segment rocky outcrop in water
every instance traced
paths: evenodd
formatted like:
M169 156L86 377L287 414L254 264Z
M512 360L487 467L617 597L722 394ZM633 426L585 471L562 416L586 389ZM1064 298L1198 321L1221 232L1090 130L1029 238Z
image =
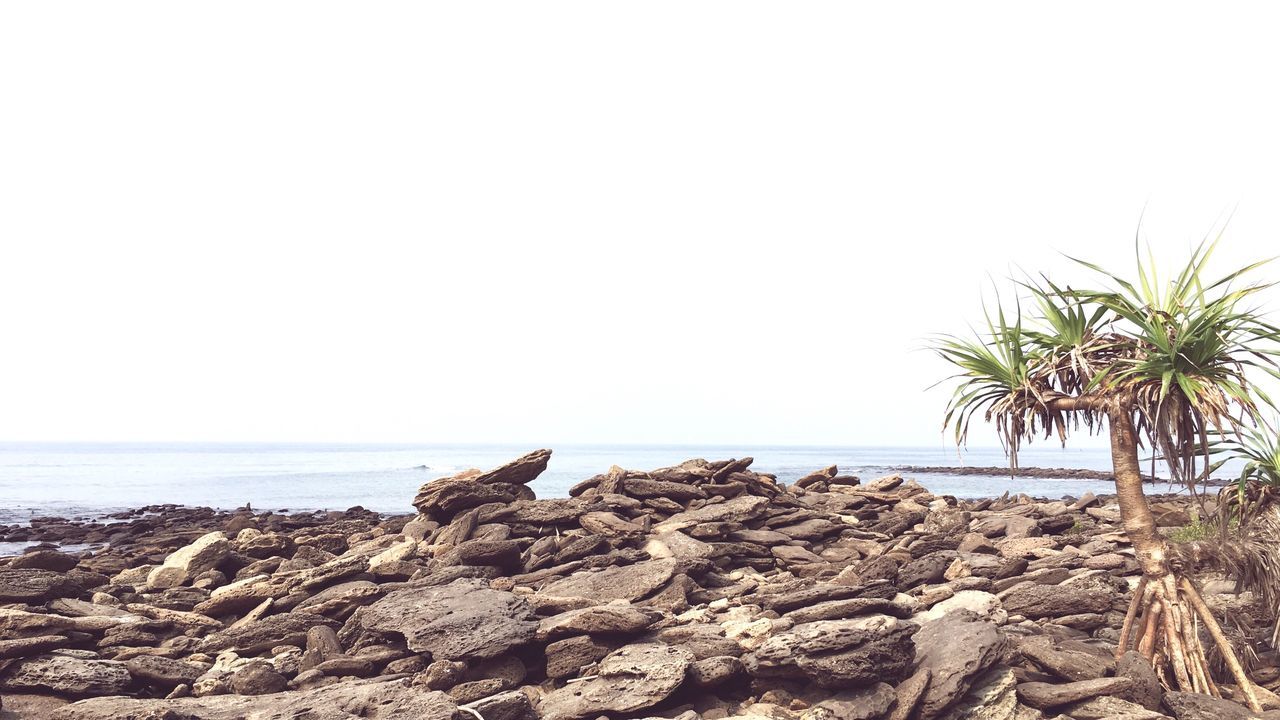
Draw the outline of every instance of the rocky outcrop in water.
M752 460L703 461L649 471L613 469L575 485L569 498L537 499L527 484L546 468L551 452L538 451L492 471L470 471L427 483L413 500L417 515L384 518L361 510L291 515L164 508L67 536L111 541L105 550L73 556L46 548L0 563L0 705L10 717L70 719L391 718L549 720L648 718L769 720L1249 717L1235 702L1164 692L1141 656L1112 659L1113 644L1138 570L1112 504L1096 500L1038 501L1023 497L973 503L937 496L898 475L865 483L826 467L786 487L750 468ZM1252 671L1263 686L1280 683L1274 653L1263 652ZM78 525L45 519L35 530ZM1248 598L1209 596L1239 605Z

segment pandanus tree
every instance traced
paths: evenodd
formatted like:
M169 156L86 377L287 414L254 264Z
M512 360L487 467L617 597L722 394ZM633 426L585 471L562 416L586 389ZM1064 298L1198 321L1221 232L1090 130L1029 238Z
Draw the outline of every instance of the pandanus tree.
M950 335L937 339L932 347L959 370L945 420L962 446L975 415L993 424L1015 467L1020 446L1039 436L1065 441L1072 431L1107 433L1122 524L1143 570L1118 638L1117 656L1135 647L1148 658L1167 686L1219 696L1199 629L1206 630L1251 708L1259 709L1255 693L1226 637L1158 526L1144 495L1140 448L1165 462L1173 479L1193 487L1209 466L1211 437L1256 426L1264 420L1260 408L1272 405L1255 383L1259 371L1278 376L1275 362L1280 330L1268 323L1256 303L1267 284L1249 281L1261 262L1214 279L1206 276L1206 265L1217 241L1200 244L1181 271L1162 282L1152 258L1140 259L1133 282L1091 263L1075 260L1098 286L1085 289L1057 283L1043 276L1017 282L1021 299L1011 307L989 308L986 327L969 338Z

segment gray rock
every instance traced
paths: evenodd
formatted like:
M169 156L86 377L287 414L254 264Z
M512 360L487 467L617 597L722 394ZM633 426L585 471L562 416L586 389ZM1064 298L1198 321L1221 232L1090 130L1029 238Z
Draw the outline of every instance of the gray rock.
M539 591L539 595L558 597L579 597L603 603L619 599L633 601L640 599L664 586L672 577L680 563L672 558L639 562L632 565L613 566L598 572L580 572L543 586Z
M1114 695L1127 693L1131 688L1133 681L1125 677L1110 677L1084 680L1057 684L1053 683L1033 682L1022 683L1017 686L1017 695L1027 705L1044 710L1088 699L1102 695Z
M1031 619L1046 618L1055 618L1069 615L1106 613L1111 608L1112 594L1100 589L1084 589L1061 585L1028 584L1011 589L1002 599L1004 609L1011 615L1021 615Z
M931 672L932 679L920 704L920 719L927 720L937 717L951 704L967 692L977 677L994 663L1004 651L1005 641L997 626L988 622L975 620L972 613L959 612L952 616L937 619L922 626L915 637L917 663Z
M1117 697L1102 696L1070 705L1063 709L1065 713L1075 720L1168 720L1169 716L1158 712L1147 709L1140 705Z
M1110 653L1103 649L1075 640L1056 640L1048 636L1038 635L1022 639L1018 644L1018 649L1021 654L1041 669L1065 680L1072 681L1095 679L1109 675L1116 665Z
M151 570L147 577L146 585L153 589L162 589L175 587L186 584L202 573L215 568L231 551L231 545L223 532L208 533L167 556L162 565Z
M636 644L621 648L601 661L597 676L551 692L542 699L539 710L543 720L577 720L607 713L630 713L656 705L671 695L685 680L687 668L693 661L693 655L682 648L656 644Z
M377 631L399 633L405 637L410 649L416 652L429 652L436 659L493 658L534 639L538 624L528 603L512 593L492 589L482 580L460 579L447 585L421 588L413 587L393 592L364 609L362 620L365 627Z
M40 569L26 569L0 568L0 603L19 603L38 604L54 598L75 596L81 590L77 584L67 579L63 573Z
M319 720L456 720L457 704L443 693L413 686L408 679L390 681L349 681L298 692L285 692L262 696L217 695L195 698L144 700L119 697L96 698L67 705L54 712L50 720L149 720L156 718L172 718L176 720Z
M1164 694L1164 690L1151 664L1140 652L1130 650L1123 655L1116 662L1116 675L1129 678L1134 684L1124 697L1142 706L1148 710L1155 711L1161 708Z
M236 694L257 696L282 692L287 688L288 682L285 677L275 670L272 665L264 661L259 661L250 663L239 669L231 676L230 685Z
M550 643L545 648L546 670L547 676L555 680L575 676L581 667L599 661L615 649L616 644L586 636L576 636Z
M205 671L205 667L198 664L156 655L140 655L125 660L125 666L130 675L141 683L168 691L182 684L192 685Z
M460 706L465 710L473 711L486 720L538 720L526 693L514 690L497 694ZM475 716L467 712L467 718Z
M1163 702L1173 713L1177 720L1255 720L1258 716L1244 706L1227 700L1197 693L1179 692L1167 692L1164 696Z
M131 677L124 664L119 662L51 654L20 660L8 668L0 679L0 689L15 691L51 692L72 697L115 695L125 692L131 683Z
M208 636L199 646L200 652L214 654L226 650L235 650L241 655L252 656L282 645L304 646L309 629L320 624L334 629L340 625L330 618L307 612L293 612L267 616L237 627L231 627Z
M68 646L73 643L69 638L59 635L42 635L30 637L7 640L0 640L0 660L15 658L29 657L42 654L52 650Z
M920 667L910 677L898 684L895 690L896 699L892 713L888 716L888 720L907 720L911 717L931 680L931 672L928 668Z
M836 689L868 686L880 681L891 681L901 678L910 667L914 651L911 637L917 626L887 615L870 615L851 619L808 623L774 635L765 640L756 651L745 658L748 671L755 677L807 677L822 687Z
M692 682L699 687L705 688L716 687L737 677L743 673L743 664L737 657L729 656L715 656L696 661L689 667L689 677Z
M540 623L537 632L537 638L543 640L581 634L635 634L647 628L660 617L659 613L625 605L610 604L569 611L547 618Z
M65 572L75 567L79 563L77 558L55 550L43 549L26 553L14 558L9 562L8 567L12 569L40 569L58 572Z
M856 690L843 690L817 704L815 710L805 715L813 720L875 720L884 716L896 700L894 688L886 683L878 683L869 687Z

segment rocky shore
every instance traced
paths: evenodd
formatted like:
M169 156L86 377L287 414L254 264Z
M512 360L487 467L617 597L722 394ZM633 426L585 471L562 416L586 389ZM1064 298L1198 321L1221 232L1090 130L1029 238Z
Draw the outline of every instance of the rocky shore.
M386 518L369 512L277 514L153 506L106 524L45 519L3 530L5 539L110 544L78 555L42 548L0 562L0 718L174 720L412 718L435 720L580 720L636 718L779 720L1158 718L1231 720L1256 716L1234 701L1162 690L1150 666L1136 653L1113 659L1114 644L1138 571L1114 503L1104 498L1040 501L1023 496L973 502L938 496L899 475L864 482L827 467L786 486L750 469L751 459L689 462L653 471L612 470L577 484L567 499L536 499L527 484L546 468L550 451L537 451L487 473L475 470L426 483L412 503L418 514ZM1277 654L1258 644L1248 663L1268 708L1280 708ZM1265 614L1249 598L1208 583L1208 601L1233 611L1238 634ZM1163 526L1186 525L1184 508L1176 500L1154 503Z

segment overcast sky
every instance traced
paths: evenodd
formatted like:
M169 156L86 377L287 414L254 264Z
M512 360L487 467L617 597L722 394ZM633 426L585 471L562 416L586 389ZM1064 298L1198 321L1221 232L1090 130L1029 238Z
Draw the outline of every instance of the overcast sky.
M1280 252L1280 54L1272 5L1144 3L492 3L306 3L4 3L0 19L0 440L219 440L868 444L938 444L946 392L925 390L948 369L920 347L932 332L962 331L977 315L984 285L1023 266L1065 281L1081 277L1057 255L1063 250L1129 270L1138 218L1158 253L1172 262L1235 206L1220 265ZM994 444L994 435L975 427L974 444Z

